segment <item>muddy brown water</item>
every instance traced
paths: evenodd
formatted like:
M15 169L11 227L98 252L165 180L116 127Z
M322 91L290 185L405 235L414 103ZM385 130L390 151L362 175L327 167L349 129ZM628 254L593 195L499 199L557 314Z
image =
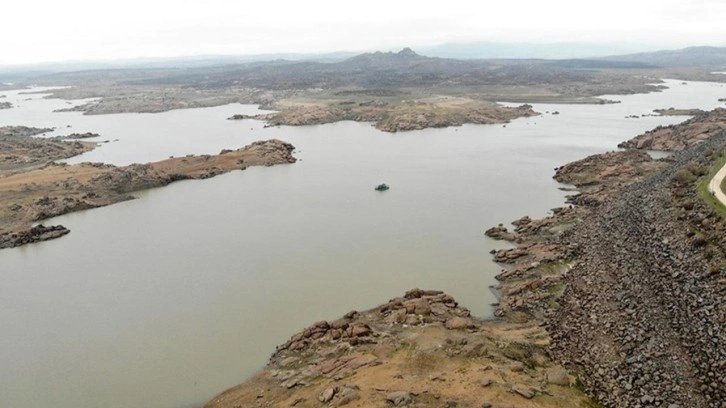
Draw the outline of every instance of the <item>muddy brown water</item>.
M150 407L169 408L198 406L226 388L242 382L264 364L276 345L315 320L336 318L350 310L370 308L413 287L436 288L449 292L478 316L488 316L495 298L489 288L500 269L490 261L489 250L505 246L483 236L488 227L526 215L538 217L563 204L565 194L551 178L554 167L588 155L614 149L617 143L656 126L680 122L686 117L624 118L645 114L656 108L715 108L724 91L722 84L670 81L668 91L644 95L605 97L624 101L616 105L535 105L535 111L561 113L521 119L507 125L476 125L393 134L379 132L368 124L343 122L324 126L264 128L262 122L224 120L235 113L254 113L256 107L237 105L146 114L84 116L77 113L51 113L67 103L4 90L7 100L20 107L0 111L0 125L56 126L56 134L96 132L110 142L70 162L103 161L121 165L195 153L214 153L262 139L279 138L295 144L300 163L238 171L207 180L178 182L167 187L141 193L138 200L59 217L45 223L67 225L73 232L62 239L0 252L0 407ZM382 182L392 186L386 193L372 190Z

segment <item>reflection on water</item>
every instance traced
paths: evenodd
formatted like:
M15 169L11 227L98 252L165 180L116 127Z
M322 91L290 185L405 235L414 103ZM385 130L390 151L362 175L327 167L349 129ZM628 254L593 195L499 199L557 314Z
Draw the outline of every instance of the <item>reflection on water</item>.
M224 120L235 113L253 113L254 107L237 105L151 114L84 116L77 113L49 113L68 104L35 96L20 107L0 112L0 125L58 126L56 134L93 131L112 141L74 161L99 160L119 164L148 161L194 153L214 153L262 139L279 138L294 143L302 160L295 164L235 172L204 181L187 181L142 193L137 200L53 219L74 231L63 239L0 252L0 319L3 323L0 381L0 406L184 407L208 400L216 393L243 380L263 364L276 345L315 320L336 318L352 309L370 308L415 286L446 290L479 316L489 316L494 298L489 288L500 268L490 262L489 250L504 245L483 237L485 228L527 214L536 217L563 203L564 195L552 180L553 168L586 155L613 149L617 143L649 128L685 120L673 117L624 118L669 106L710 109L718 105L719 85L674 81L672 89L661 93L606 98L624 101L614 105L534 105L537 112L557 111L561 114L521 119L506 126L468 126L393 134L381 133L367 124L346 122L323 126L264 128L262 122ZM379 193L372 189L385 181L392 189ZM30 97L7 91L9 101Z

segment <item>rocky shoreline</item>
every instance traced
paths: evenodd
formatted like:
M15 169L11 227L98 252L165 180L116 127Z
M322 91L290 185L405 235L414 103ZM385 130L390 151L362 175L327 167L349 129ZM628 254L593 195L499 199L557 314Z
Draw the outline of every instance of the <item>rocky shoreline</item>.
M714 131L712 123L726 119L724 110L718 110L670 128L659 140L659 145L685 151L667 160L654 161L642 153L627 151L592 156L557 169L556 179L578 185L583 192L569 198L576 206L537 223L547 225L576 224L557 237L547 239L547 245L558 247L559 262L567 262L568 270L560 282L565 289L554 311L537 302L537 292L507 300L498 312L521 311L531 315L544 315L552 341L549 353L555 360L578 373L587 390L603 404L614 407L723 407L726 358L723 327L726 311L719 299L725 291L726 221L698 197L697 181L707 173L706 168L726 152L726 131ZM519 233L529 234L532 229L521 231L519 226L512 234L501 227L490 230L488 234L520 242L518 256L533 256L543 244L530 242L532 237L522 238ZM499 258L507 258L505 249ZM504 278L514 275L509 270ZM639 146L632 141L625 145Z
M97 133L91 132L86 132L84 133L71 133L67 135L63 136L57 136L56 138L60 140L70 140L81 139L96 138L101 136Z
M519 406L560 407L565 400L584 407L594 406L591 400L575 387L570 387L576 381L561 367L551 363L546 355L546 334L541 326L529 323L497 322L483 322L472 317L469 310L458 305L454 298L439 291L415 289L378 307L364 312L351 311L338 320L318 322L291 337L289 341L278 347L266 368L243 385L230 389L208 403L205 408L228 407L318 407L322 406L473 407L501 408Z
M61 225L46 227L44 225L40 224L29 229L0 235L0 249L5 248L10 248L43 241L59 238L71 232L70 230Z
M664 116L694 116L706 113L706 112L700 109L676 109L671 107L667 109L656 109L653 111L657 114Z
M545 246L558 262L568 266L559 283L564 289L554 308L538 299L542 294L538 280L527 284L530 290L506 296L496 314L504 316L515 311L543 317L552 340L549 356L577 373L588 392L608 407L723 407L725 360L723 324L726 320L726 311L720 299L726 291L726 221L698 195L698 181L708 173L706 169L726 153L726 132L715 129L713 125L726 119L726 110L717 110L672 127L659 136L659 145L683 151L666 160L653 160L642 152L624 151L592 156L559 168L554 178L578 186L581 192L568 199L575 205L544 220L520 222L512 233L501 226L490 230L489 235L518 242L517 249L498 251L494 259L516 259L518 265L499 276L505 280L528 273L525 259L536 257ZM535 232L551 225L568 225L559 235ZM636 147L643 134L624 144Z
M627 141L618 144L618 148L634 149L668 151L679 151L701 142L721 130L726 129L726 109L722 108L714 109L716 110L696 114L695 116L682 124L666 126L660 126L654 129Z
M267 367L247 382L224 393L208 403L207 408L285 406L425 406L506 407L521 406L725 408L726 336L726 310L721 300L726 291L726 221L698 196L697 185L709 166L726 153L726 131L717 130L726 118L726 110L715 110L660 132L656 145L683 151L667 159L655 160L643 152L628 150L591 156L556 169L555 179L577 186L578 191L568 199L571 206L553 209L553 215L536 221L525 216L515 222L513 231L502 225L487 230L486 235L515 243L516 247L494 251L493 257L506 268L497 276L500 299L493 320L475 320L449 296L439 292L415 290L367 312L351 312L338 321L316 323L277 349ZM625 143L632 148L644 148L642 141L653 131ZM413 370L421 356L431 356L425 370Z
M0 177L29 170L35 168L41 167L56 160L66 159L80 154L95 148L95 144L76 141L69 142L53 138L36 138L32 137L54 131L52 128L38 128L22 126L5 126L0 128L0 150L2 154L0 158Z
M551 350L556 359L583 374L582 381L599 400L609 406L638 407L642 406L721 407L726 398L725 390L726 354L723 345L726 338L722 328L726 314L721 298L726 288L724 221L704 204L695 204L696 187L692 181L681 182L678 175L709 163L707 157L715 151L725 152L726 134L722 132L675 157L668 167L643 181L621 189L617 198L590 212L587 219L562 237L562 245L576 245L577 262L566 278L567 290L561 301L561 308L547 324L553 340ZM675 188L691 188L685 199L674 194ZM713 229L718 232L706 233L703 229Z
M63 236L69 231L62 227L34 227L33 223L66 213L104 206L134 198L132 192L163 186L179 180L208 178L234 170L243 170L250 166L269 166L296 162L292 154L294 148L291 144L277 140L258 141L237 150L224 150L217 155L186 156L145 164L134 164L122 167L97 163L83 163L74 165L60 164L51 161L61 158L70 157L87 148L82 142L69 142L52 139L37 139L16 135L5 140L9 149L5 161L0 163L0 249L13 247ZM32 157L26 157L28 143L31 147ZM27 131L37 133L43 129ZM17 131L22 133L23 129L18 127Z

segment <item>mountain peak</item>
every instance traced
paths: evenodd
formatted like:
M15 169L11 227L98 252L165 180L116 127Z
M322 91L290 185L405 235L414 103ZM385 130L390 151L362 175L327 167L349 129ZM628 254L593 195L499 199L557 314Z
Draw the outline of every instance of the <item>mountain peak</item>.
M397 53L398 56L407 57L415 57L419 56L417 53L410 48L408 46Z
M388 65L392 64L398 66L404 63L404 65L414 63L423 59L429 59L418 54L410 48L407 47L397 52L390 51L384 52L378 51L370 53L365 53L350 58L345 62L354 64L377 65Z

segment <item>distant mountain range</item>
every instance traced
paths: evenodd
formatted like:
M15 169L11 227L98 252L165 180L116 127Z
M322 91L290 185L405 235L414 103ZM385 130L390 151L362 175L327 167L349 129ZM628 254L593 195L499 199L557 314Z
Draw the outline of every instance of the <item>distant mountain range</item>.
M291 64L300 73L307 73L314 83L321 84L340 80L334 76L344 73L351 74L364 70L380 72L385 76L387 68L398 70L403 69L420 74L419 80L426 81L442 74L471 72L473 67L480 68L488 64L511 64L515 62L529 61L542 67L548 66L563 69L593 69L693 67L697 66L712 67L721 70L726 69L726 47L691 47L679 50L656 51L615 55L610 52L639 48L622 44L603 44L563 43L543 44L478 42L474 43L448 44L420 49L418 53L406 47L400 52L373 52L358 54L351 52L338 52L322 54L296 54L290 53L231 56L196 56L169 58L146 58L110 61L86 62L72 62L7 66L0 66L0 82L21 82L54 74L104 70L119 72L123 71L142 70L149 74L171 70L176 71L172 77L195 76L205 72L216 78L224 76L215 74L223 70L225 74L233 71L261 83L267 83L266 78L284 72L286 77ZM266 68L260 71L260 64Z
M419 49L420 53L427 56L462 59L537 59L562 60L556 65L577 68L641 68L664 67L721 66L726 65L726 47L698 46L675 50L647 50L645 46L632 45L619 43L603 44L563 43L540 44L524 43L502 43L480 42L476 43L446 44L441 46ZM602 61L618 62L616 65L603 64Z
M690 47L678 50L665 50L624 55L617 55L605 57L600 59L611 61L646 63L658 66L675 67L710 66L722 66L726 65L726 47L699 46L701 47Z
M436 57L463 59L585 59L620 54L626 54L654 50L649 46L621 43L601 43L597 44L569 42L549 43L542 44L530 43L468 42L470 43L449 43L431 47L420 47L416 50L424 55Z
M339 61L357 55L353 52L332 52L319 54L285 53L258 54L252 55L205 55L170 57L157 57L94 61L74 61L11 65L0 65L0 77L7 81L20 76L40 76L54 73L92 70L115 69L146 69L169 68L193 68L240 64L256 62L265 62L281 60L290 61L297 61L310 60L322 62L330 62Z

